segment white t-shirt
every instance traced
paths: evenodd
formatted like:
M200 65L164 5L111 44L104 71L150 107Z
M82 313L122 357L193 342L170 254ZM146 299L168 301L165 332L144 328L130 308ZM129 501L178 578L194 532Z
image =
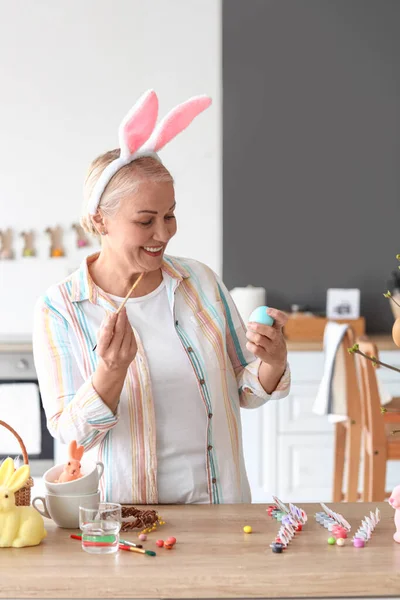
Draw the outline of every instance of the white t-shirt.
M207 415L192 366L175 329L164 281L157 289L145 296L128 299L126 306L129 321L138 332L144 347L149 366L153 394L156 423L157 453L157 475L159 503L209 503L206 466L207 438ZM108 294L118 305L124 299Z

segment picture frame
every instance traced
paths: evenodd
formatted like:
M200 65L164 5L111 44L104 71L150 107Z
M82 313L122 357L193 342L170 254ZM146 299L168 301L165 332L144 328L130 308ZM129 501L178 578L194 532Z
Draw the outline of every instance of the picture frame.
M360 316L360 289L350 289L330 288L327 292L327 302L326 315L328 319L358 319Z

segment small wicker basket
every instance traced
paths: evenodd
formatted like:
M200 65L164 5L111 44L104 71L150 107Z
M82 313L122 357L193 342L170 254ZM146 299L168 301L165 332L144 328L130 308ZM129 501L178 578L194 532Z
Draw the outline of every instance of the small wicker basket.
M24 487L19 490L15 493L15 504L18 506L29 506L31 502L31 489L34 484L32 477L29 477ZM16 438L20 445L25 465L29 465L29 462L27 453L26 448L21 438L15 430L9 425L3 421L0 420L0 424L12 433Z
M156 526L160 521L160 517L154 509L148 509L142 510L130 505L122 505L122 524L121 531L131 531L135 529L151 529L152 527L156 528Z

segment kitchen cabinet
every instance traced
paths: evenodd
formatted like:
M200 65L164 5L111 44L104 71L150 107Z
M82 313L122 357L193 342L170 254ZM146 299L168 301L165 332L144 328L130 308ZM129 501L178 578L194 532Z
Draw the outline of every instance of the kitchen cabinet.
M334 458L334 425L329 422L328 418L315 415L312 409L324 368L324 355L321 343L297 344L288 342L288 355L292 376L291 394L285 399L275 402L270 402L258 409L253 410L241 409L244 453L254 503L269 502L275 494L284 501L300 501L307 502L328 501L332 499L333 466ZM400 368L400 350L395 347L388 337L381 336L373 339L377 344L381 361ZM400 374L381 367L377 372L379 378L392 396L400 396ZM390 490L400 483L400 461L388 461L386 490ZM362 471L361 467L360 472L360 484Z

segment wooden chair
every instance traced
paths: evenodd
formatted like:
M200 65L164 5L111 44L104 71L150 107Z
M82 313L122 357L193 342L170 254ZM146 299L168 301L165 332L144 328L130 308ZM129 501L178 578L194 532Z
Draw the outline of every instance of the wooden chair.
M385 492L386 472L386 464L388 460L400 460L400 434L392 435L393 429L400 429L400 398L395 398L384 407L389 411L383 415L381 411L381 402L376 371L379 365L374 366L373 362L357 354L356 359L360 381L362 420L363 454L364 470L362 500L368 502L384 501L391 493ZM357 340L360 351L369 356L379 359L377 346L364 337Z
M339 502L343 500L354 503L359 498L358 487L361 447L362 416L360 392L354 355L347 350L355 344L355 337L352 329L348 327L338 352L344 353L347 403L347 420L335 424L335 443L333 492L333 502ZM346 480L343 494L343 480L346 467Z

